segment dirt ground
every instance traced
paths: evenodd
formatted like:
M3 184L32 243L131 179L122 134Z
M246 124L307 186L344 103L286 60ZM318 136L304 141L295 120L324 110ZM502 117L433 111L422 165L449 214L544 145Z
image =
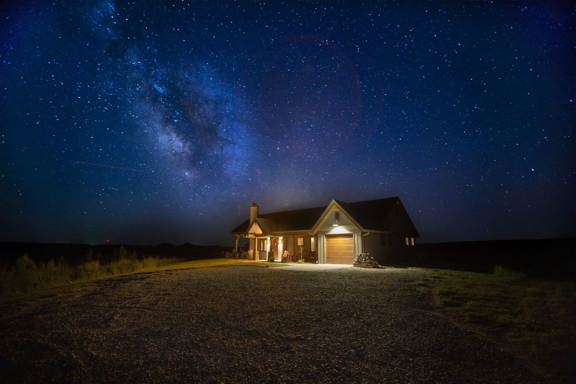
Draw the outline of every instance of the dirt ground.
M0 381L7 383L153 383L160 382L263 383L294 382L345 383L537 383L543 382L513 357L482 337L457 325L433 310L429 289L418 283L424 271L416 269L388 269L378 270L351 268L302 271L292 268L224 267L161 272L128 276L60 289L57 295L0 306Z

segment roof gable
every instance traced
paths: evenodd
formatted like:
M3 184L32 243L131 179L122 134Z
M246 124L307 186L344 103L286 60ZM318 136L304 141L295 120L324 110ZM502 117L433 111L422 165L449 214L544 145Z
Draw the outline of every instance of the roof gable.
M264 232L262 228L259 224L257 220L255 220L252 224L247 232L250 234L261 235L264 233Z
M356 219L350 215L350 213L346 211L338 201L332 200L325 209L324 211L312 228L312 232L315 233L319 231L322 226L329 218L331 213L335 212L339 212L343 213L352 224L356 227L361 230L363 229Z
M265 233L287 231L309 231L314 225L326 207L315 207L313 208L274 212L260 215L257 219ZM249 228L249 220L246 220L233 230L232 233L246 233Z

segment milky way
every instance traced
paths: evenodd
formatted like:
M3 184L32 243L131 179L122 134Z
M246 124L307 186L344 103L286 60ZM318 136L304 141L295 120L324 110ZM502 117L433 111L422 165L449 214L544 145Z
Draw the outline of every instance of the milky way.
M400 195L426 241L575 236L576 167L573 157L575 147L576 95L576 10L574 6L544 2L529 4L453 4L362 2L347 5L328 2L208 2L176 1L172 2L95 0L91 1L22 1L0 6L0 240L75 241L98 243L103 241L227 243L229 230L246 216L248 204L257 200L264 211L322 205L335 198L349 201Z
M150 139L148 145L152 147L163 164L160 168L177 185L184 182L191 196L198 195L202 187L197 188L205 179L222 178L233 184L246 177L250 155L249 148L250 136L244 118L246 113L242 108L241 102L230 87L220 81L216 72L209 64L201 63L194 59L184 60L179 56L167 58L160 57L154 43L144 44L130 40L114 20L118 14L113 1L104 1L87 10L89 17L89 31L104 48L103 56L109 60L109 65L116 68L106 85L125 101L120 106L130 114L132 125Z

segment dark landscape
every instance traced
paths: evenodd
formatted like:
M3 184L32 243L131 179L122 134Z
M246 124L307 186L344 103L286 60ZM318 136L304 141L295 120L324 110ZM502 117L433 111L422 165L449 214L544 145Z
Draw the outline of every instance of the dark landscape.
M154 264L151 269L117 271L119 275L87 276L71 285L68 281L42 285L42 273L26 286L13 283L12 287L25 286L23 292L3 291L0 299L1 317L0 366L7 382L214 382L256 381L266 376L265 382L375 382L433 382L570 383L576 376L573 365L576 354L576 285L573 274L575 240L558 240L425 244L414 248L401 265L375 269L303 264L261 263L231 258L231 248L184 245L137 246L3 243L0 248L3 255L0 276L5 282L14 270L12 277L29 278L55 255L85 255L64 259L81 271L84 264L97 260L104 267L114 262L120 251L132 256L131 263L151 257L166 261ZM35 262L34 270L19 271L14 267L23 251ZM258 293L247 296L252 289Z
M16 304L3 304L0 320L3 334L0 343L2 370L8 382L260 382L379 382L508 383L546 383L545 377L528 364L482 334L454 321L435 309L425 281L430 275L430 271L415 269L387 269L381 270L348 268L313 272L251 266L199 269L127 276L58 290L53 295ZM551 382L570 382L570 377L553 376ZM246 292L255 289L260 293L248 296ZM562 366L564 376L569 366Z

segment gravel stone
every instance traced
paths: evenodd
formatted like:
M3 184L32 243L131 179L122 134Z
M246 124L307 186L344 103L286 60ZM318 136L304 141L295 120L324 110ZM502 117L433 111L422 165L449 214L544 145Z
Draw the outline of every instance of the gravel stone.
M127 276L64 289L54 296L0 306L0 369L2 383L199 383L429 383L542 383L541 379L510 355L480 336L459 326L434 312L429 292L416 283L425 270L344 268L302 272L283 268L227 267L162 272Z

